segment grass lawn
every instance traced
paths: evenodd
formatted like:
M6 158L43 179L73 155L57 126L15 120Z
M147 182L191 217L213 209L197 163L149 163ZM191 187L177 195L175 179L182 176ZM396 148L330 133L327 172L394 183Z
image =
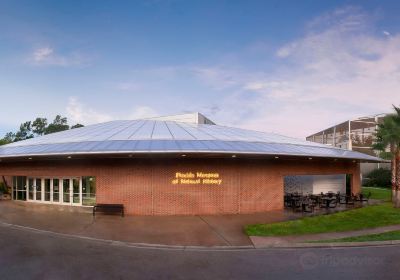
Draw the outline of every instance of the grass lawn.
M360 236L350 237L338 239L328 240L324 240L312 241L312 243L316 243L337 242L357 242L378 241L400 240L400 231L391 231L383 233L377 234L364 235Z
M385 203L383 204L370 206L342 212L326 215L310 217L306 217L301 219L291 221L268 224L260 224L245 226L245 232L250 236L283 236L309 234L346 231L363 229L396 224L400 224L400 209L393 208L391 203Z
M391 189L383 188L365 187L362 188L362 192L365 196L366 195L370 192L371 192L371 199L377 199L387 201L391 201Z

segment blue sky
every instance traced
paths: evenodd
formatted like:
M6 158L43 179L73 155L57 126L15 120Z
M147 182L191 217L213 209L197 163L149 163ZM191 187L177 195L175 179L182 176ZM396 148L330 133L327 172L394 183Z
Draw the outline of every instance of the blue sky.
M115 119L127 119L198 111L202 112L219 124L276 132L297 137L303 137L332 124L354 117L390 111L391 104L400 104L400 3L396 1L145 1L0 1L0 135L17 128L19 123L40 116L52 118L58 113L67 116L72 124L77 122L88 124Z

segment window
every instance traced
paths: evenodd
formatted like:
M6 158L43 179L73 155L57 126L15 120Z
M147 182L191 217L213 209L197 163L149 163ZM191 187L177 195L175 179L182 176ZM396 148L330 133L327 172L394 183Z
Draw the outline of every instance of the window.
M95 177L82 177L82 205L89 206L95 205L96 201L96 182Z
M13 199L16 200L26 200L26 177L20 176L14 176L13 179Z

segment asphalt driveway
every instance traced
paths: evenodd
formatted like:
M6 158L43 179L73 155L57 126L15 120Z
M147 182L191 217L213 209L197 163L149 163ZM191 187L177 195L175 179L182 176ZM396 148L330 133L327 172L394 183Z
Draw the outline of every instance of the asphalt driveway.
M84 239L65 236L48 232L43 232L0 225L0 279L141 279L336 279L397 279L400 272L400 246L357 248L316 249L263 249L217 250L213 249L201 250L163 249L141 248L126 246L122 244Z

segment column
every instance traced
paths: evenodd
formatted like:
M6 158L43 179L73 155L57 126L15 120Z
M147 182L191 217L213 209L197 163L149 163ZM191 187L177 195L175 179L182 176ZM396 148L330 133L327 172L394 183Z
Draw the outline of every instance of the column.
M30 200L29 199L29 180L27 176L26 178L25 186L26 192L26 201Z
M82 188L83 186L82 181L82 177L80 177L79 180L79 200L81 206L82 204Z
M41 201L43 202L45 199L45 179L43 178L41 178Z
M53 203L53 178L50 178L50 202Z
M348 124L348 149L351 150L352 150L352 146L351 131L351 122L349 119Z
M69 188L70 204L74 203L73 202L73 180L71 177L69 180Z

